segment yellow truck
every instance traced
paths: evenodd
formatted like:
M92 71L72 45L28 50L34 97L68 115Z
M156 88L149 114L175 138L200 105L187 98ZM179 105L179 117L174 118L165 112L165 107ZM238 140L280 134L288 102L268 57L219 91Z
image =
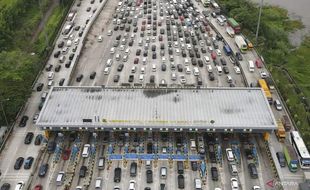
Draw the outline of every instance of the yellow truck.
M285 141L286 133L285 129L281 120L278 120L277 123L277 130L274 132L276 132L276 136L277 136L279 142L283 142Z

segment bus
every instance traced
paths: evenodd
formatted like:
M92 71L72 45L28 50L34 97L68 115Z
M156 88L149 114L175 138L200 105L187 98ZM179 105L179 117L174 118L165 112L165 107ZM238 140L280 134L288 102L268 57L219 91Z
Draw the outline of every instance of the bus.
M294 149L298 157L300 166L303 169L310 169L310 155L306 146L298 131L293 131L290 133L291 137L290 139Z
M232 51L229 45L227 45L227 44L223 46L223 49L226 55L229 56L232 54Z
M233 29L235 33L235 34L239 34L241 32L241 28L238 22L237 22L232 18L228 18L227 22L230 27L233 28Z
M235 37L235 42L237 46L240 50L241 53L246 53L247 47L247 46L246 42L245 42L243 37L239 35L238 35L236 36Z
M269 103L270 104L272 104L273 101L272 96L265 80L263 79L259 79L258 82L258 86L262 88Z

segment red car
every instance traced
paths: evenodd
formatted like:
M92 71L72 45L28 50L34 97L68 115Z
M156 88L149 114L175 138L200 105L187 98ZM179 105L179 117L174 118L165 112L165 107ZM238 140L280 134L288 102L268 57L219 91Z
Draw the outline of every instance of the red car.
M71 152L71 151L72 150L68 149L64 151L62 155L63 160L68 160L70 156Z
M139 58L135 58L134 60L134 64L138 64L139 62Z
M42 185L39 184L35 186L34 190L42 190Z
M262 63L260 59L257 59L255 63L257 67L258 68L262 68Z
M216 58L216 53L213 51L211 54L212 59L215 60Z

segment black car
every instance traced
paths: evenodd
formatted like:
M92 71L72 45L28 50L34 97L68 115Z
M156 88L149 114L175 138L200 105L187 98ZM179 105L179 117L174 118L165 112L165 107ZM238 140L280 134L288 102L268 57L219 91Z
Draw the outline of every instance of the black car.
M52 141L49 141L47 145L47 149L48 153L51 153L49 154L54 153L56 146L56 142Z
M184 189L185 185L185 183L184 176L182 175L178 175L178 188L180 189Z
M236 52L236 56L239 61L242 61L243 59L243 58L240 52Z
M285 165L285 158L283 153L281 152L277 152L276 155L278 160L281 167L285 167L286 163Z
M70 68L71 64L71 63L70 59L65 65L66 68Z
M38 134L35 139L34 144L36 145L40 145L43 137L41 134Z
M164 71L166 71L166 64L163 63L161 66L161 70Z
M147 183L153 183L153 174L152 170L147 170L146 173L146 179Z
M19 127L25 127L29 118L28 116L24 115L21 120L19 124Z
M34 160L34 158L33 157L29 157L25 160L24 169L30 169Z
M54 53L54 57L57 58L58 58L61 52L59 51L57 51Z
M5 183L1 186L0 190L9 190L10 188L10 184L9 183Z
M83 178L84 177L86 176L87 168L86 166L81 166L79 173L79 177Z
M140 56L141 54L141 49L137 49L136 52L136 56Z
M156 52L153 52L152 57L152 59L156 59L157 55L156 57Z
M209 73L208 76L210 81L214 81L215 79L215 77L213 73Z
M80 82L82 80L83 76L83 74L79 74L77 78L76 79L77 82Z
M44 86L44 84L43 83L39 83L37 86L37 91L42 91L42 90Z
M128 83L129 82L133 82L134 80L134 75L129 75Z
M61 68L61 65L57 65L55 68L55 72L59 72Z
M24 161L24 158L23 157L19 157L18 159L17 157L14 167L15 170L19 170L21 167Z
M152 75L150 77L150 83L155 83L155 77L156 76Z
M75 54L73 53L72 52L69 56L69 60L72 60L74 58Z
M47 164L42 164L39 169L38 176L41 177L45 177L46 174L48 169L48 164L46 163Z
M195 161L191 161L191 167L193 171L197 171L198 169L198 163Z
M212 180L217 181L218 181L218 169L215 167L211 167L211 172Z
M62 41L58 43L58 48L62 48L64 45L64 41Z
M224 66L223 69L223 70L225 74L229 74L229 70L228 67Z
M225 59L223 58L221 58L220 61L223 66L227 65L227 63Z
M25 145L26 144L30 144L33 138L34 134L35 133L29 132L28 132L24 140Z
M60 78L59 85L59 86L63 86L65 79L66 78L62 78L61 80Z
M153 150L153 145L150 141L147 145L147 154L152 154Z
M45 70L47 71L51 71L51 70L53 66L52 64L48 64L47 66L46 64Z
M96 75L96 72L95 71L90 74L90 79L94 79Z
M119 82L120 76L121 75L114 75L113 81L115 82Z
M117 71L121 72L124 66L124 64L120 64L119 66L118 64Z
M177 66L178 72L183 72L183 68L182 64L178 64Z

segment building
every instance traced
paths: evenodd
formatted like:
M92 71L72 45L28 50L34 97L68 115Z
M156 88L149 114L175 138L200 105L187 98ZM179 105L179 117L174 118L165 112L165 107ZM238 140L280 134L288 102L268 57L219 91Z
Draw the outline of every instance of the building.
M66 130L84 130L91 131L114 130L130 130L189 131L232 132L267 132L276 129L276 122L264 93L260 88L218 88L196 89L182 89L164 88L152 89L132 88L132 89L92 87L75 87L53 87L48 96L41 111L38 119L36 125L43 130L57 131Z

